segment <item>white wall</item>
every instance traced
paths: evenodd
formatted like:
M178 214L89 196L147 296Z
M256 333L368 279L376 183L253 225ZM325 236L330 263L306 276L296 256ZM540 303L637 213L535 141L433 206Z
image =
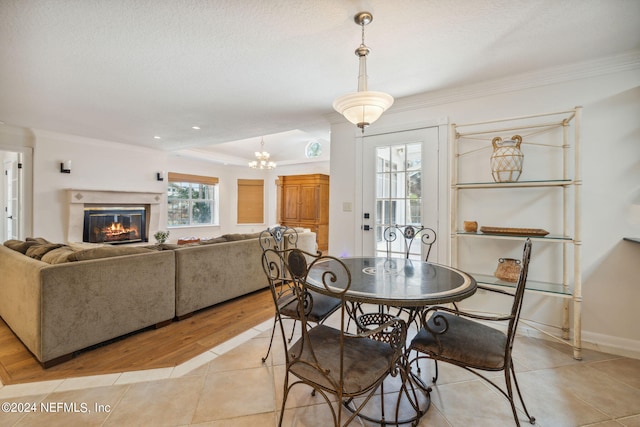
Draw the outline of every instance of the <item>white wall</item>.
M438 93L441 104L429 99L429 94L398 103L367 131L375 135L376 129L397 130L409 128L411 123L437 120L447 116L450 122L463 123L532 114L566 110L578 105L583 106L582 137L583 190L582 259L583 289L583 346L599 346L609 351L640 356L640 315L636 304L640 299L640 245L621 240L626 236L640 237L640 103L640 74L637 62L635 66L587 77L551 84L527 85L521 83L513 84L513 78L502 87L496 84L459 89L449 94ZM341 122L332 124L331 157L331 200L329 250L332 254L359 253L354 235L358 230L361 211L345 212L341 210L342 202L355 201L360 178L357 165L361 162L356 147L354 126ZM561 325L561 299L527 293L524 315L556 329ZM491 304L484 295L476 295L469 304L482 308ZM442 180L449 183L448 170L440 170Z
M69 215L68 210L67 189L82 189L128 191L165 192L164 183L156 181L156 171L166 170L167 155L163 152L104 141L44 131L34 130L35 140L33 174L34 179L33 194L33 235L42 237L55 242L66 241ZM72 163L70 174L60 173L60 163L70 159ZM161 218L161 223L166 222L166 213Z

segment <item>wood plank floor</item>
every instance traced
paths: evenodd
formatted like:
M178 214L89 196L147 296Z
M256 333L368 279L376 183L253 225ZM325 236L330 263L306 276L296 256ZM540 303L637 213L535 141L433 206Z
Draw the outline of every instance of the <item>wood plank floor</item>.
M196 313L192 317L179 321L175 321L161 329L148 329L111 342L106 345L79 352L74 359L44 370L34 357L0 318L0 377L4 385L95 375L176 366L273 317L274 311L271 295L268 288L240 298L220 304Z

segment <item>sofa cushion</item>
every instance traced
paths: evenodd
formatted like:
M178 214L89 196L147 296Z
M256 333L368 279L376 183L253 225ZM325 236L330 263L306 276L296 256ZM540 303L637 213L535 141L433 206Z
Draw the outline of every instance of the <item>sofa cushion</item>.
M172 243L161 243L163 244L159 244L160 249L163 250L173 250L177 249L181 247L176 244Z
M46 244L38 244L31 246L26 250L25 255L38 260L41 260L44 255L53 250L61 247L63 244L48 243Z
M222 243L227 242L227 239L223 237L215 237L217 238L205 239L201 240L200 243L202 245L211 244Z
M223 238L230 242L243 240L257 238L259 237L260 233L250 233L246 234L242 233L235 233L233 234L226 234L221 236L221 238Z
M225 239L229 242L243 240L245 239L244 234L236 233L232 234L225 234L221 236L221 237Z
M49 251L41 257L41 261L51 264L58 264L68 262L68 257L72 254L77 250L69 246L64 245Z
M24 241L12 239L4 242L4 246L21 253L26 254L27 249L32 246L40 244L35 241Z
M112 257L145 253L150 253L155 252L154 250L142 247L104 246L106 247L100 247L78 251L69 255L68 260L71 261L80 261L89 260Z
M53 243L41 237L28 237L27 236L26 241L33 241L39 244L48 244Z

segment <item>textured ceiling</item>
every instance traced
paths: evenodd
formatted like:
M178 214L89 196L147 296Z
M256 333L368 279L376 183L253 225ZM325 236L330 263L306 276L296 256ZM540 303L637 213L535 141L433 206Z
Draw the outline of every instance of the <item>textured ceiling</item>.
M373 12L374 20L366 29L366 43L372 50L368 61L369 89L384 91L398 98L614 55L640 48L640 1L636 0L302 0L0 0L0 121L10 125L54 131L169 150L197 148L226 161L250 158L264 135L267 150L283 152L295 144L304 146L311 138L327 141L333 98L357 88L357 59L353 52L360 42L360 30L352 16L361 9Z

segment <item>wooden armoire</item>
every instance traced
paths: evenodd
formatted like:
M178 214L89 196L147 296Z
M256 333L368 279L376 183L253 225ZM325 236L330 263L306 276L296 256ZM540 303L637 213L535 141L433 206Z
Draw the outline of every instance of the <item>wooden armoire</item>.
M316 237L319 251L328 251L329 203L329 176L322 174L309 174L306 175L279 176L278 183L279 193L279 221L281 225L307 228L316 233Z

